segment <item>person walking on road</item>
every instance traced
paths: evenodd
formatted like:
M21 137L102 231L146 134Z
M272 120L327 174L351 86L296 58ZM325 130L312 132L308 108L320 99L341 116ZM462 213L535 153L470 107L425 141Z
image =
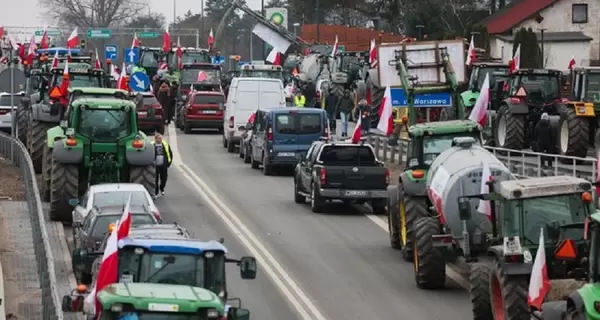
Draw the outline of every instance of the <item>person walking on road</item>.
M171 166L173 158L173 154L169 144L165 141L160 133L155 133L155 139L152 143L155 149L156 184L155 195L158 196L160 191L160 196L165 194L164 190L165 188L168 176L168 168Z
M169 112L168 112L170 105L170 89L167 83L163 82L160 86L158 90L157 98L163 109L164 110L166 111L167 115L164 120L165 124L168 124L168 116Z
M554 154L555 139L554 131L551 126L549 119L549 115L547 113L543 113L540 119L536 125L534 131L534 137L537 144L537 151L543 153L550 154ZM551 168L553 161L552 157L542 156L541 159L541 165L544 166L547 164Z
M334 94L333 89L329 89L328 94L325 100L325 110L327 114L332 132L335 136L337 127L336 129L337 120L336 122L338 96Z
M349 90L345 90L343 95L337 102L336 106L336 110L340 110L341 126L342 124L341 133L341 137L347 137L348 127L348 123L351 115L354 108L354 102L350 95Z
M308 79L307 85L303 88L302 92L306 99L306 106L310 107L314 107L316 93L316 89L315 84L314 84L312 79Z

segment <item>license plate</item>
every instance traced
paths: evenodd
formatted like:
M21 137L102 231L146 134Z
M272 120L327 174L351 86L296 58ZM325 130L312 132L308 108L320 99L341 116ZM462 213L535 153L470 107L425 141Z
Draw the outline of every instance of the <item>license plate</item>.
M124 275L121 275L121 283L133 283L134 277L133 275L126 274L122 274Z
M207 114L215 114L218 112L215 110L202 110L202 113Z
M280 152L279 151L278 156L285 157L291 157L295 156L295 152Z
M146 117L147 116L147 112L138 112L138 116L142 117Z
M179 310L179 305L172 304L154 303L149 303L148 306L148 310L150 311L169 312L178 312Z
M367 191L351 190L347 190L349 191L345 191L345 195L348 196L365 196L367 195Z

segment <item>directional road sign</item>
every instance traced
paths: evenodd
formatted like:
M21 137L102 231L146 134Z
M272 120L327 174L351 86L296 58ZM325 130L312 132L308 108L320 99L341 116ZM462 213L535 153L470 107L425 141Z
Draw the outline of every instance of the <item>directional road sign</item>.
M117 45L111 45L113 44L109 45L105 45L105 51L104 49L105 55L105 59L109 59L113 61L115 61L118 57L118 50Z
M59 30L47 30L48 37L49 36L61 36L64 34ZM37 30L33 33L35 33L35 36L42 36L43 34L43 30Z
M135 72L130 76L129 85L129 86L133 91L138 92L144 92L148 89L150 84L150 80L149 78L145 73L141 72Z
M441 93L437 93L421 94L416 95L414 99L414 107L452 107L452 97L451 93L445 92ZM407 101L404 89L400 88L391 88L391 98L393 107L407 107Z
M140 55L139 48L125 48L124 51L124 58L125 62L132 63L136 63L139 61Z
M138 34L139 38L155 38L159 37L159 33L157 32L149 32L145 31L143 32L139 32Z
M110 29L88 29L87 32L87 37L92 38L110 38L112 33Z

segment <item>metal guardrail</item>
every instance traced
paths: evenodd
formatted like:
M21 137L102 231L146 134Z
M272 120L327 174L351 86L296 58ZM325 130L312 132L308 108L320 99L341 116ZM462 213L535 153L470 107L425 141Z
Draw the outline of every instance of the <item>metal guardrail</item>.
M20 169L22 178L25 188L25 195L30 214L34 248L35 255L42 294L41 300L42 310L42 315L44 320L62 320L64 317L61 307L61 296L58 291L57 281L54 266L54 259L50 244L48 232L44 226L46 223L42 206L42 203L33 166L32 161L24 145L19 141L3 133L0 133L0 155L11 161L14 165Z

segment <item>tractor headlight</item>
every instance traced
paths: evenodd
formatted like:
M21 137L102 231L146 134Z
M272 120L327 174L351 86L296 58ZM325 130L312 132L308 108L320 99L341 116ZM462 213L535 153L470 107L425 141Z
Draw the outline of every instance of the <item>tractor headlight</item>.
M207 318L212 319L217 319L219 317L219 313L218 310L214 309L208 309L207 312Z

